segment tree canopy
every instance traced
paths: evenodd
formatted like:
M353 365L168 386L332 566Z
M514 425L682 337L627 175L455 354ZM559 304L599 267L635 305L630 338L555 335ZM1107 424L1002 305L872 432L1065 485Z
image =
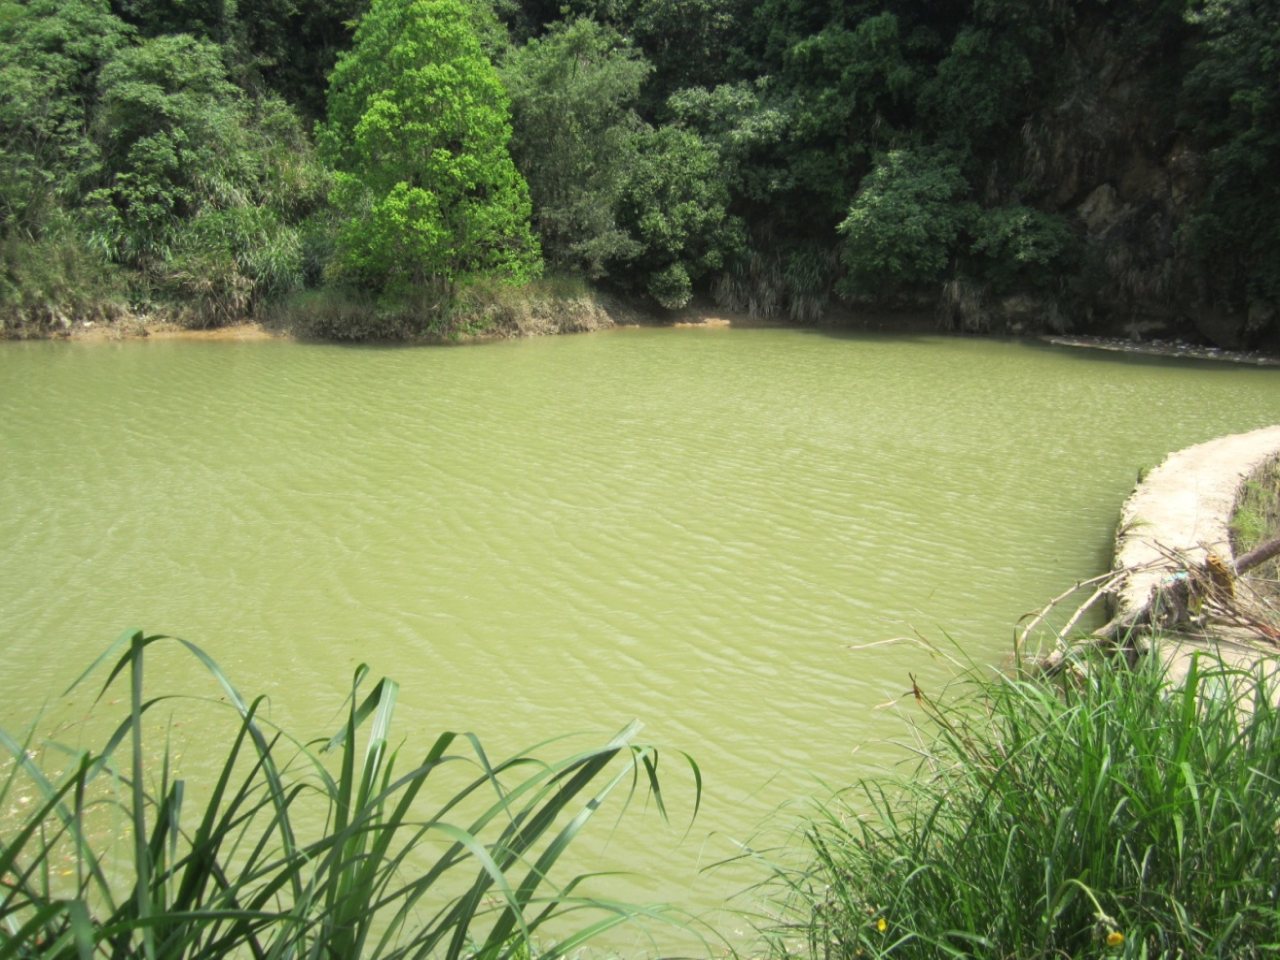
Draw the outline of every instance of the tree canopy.
M335 202L346 218L339 236L340 268L357 281L383 289L429 284L447 290L465 274L498 272L518 279L535 275L540 267L539 248L529 226L531 211L528 188L510 157L509 100L494 67L484 55L462 0L375 0L356 28L352 50L339 59L330 80L327 121L318 132L322 154L336 170Z
M1003 304L1082 329L1154 329L1239 346L1280 341L1280 183L1272 173L1280 163L1280 18L1256 0L1136 0L1132 3L884 0L829 3L788 0L293 0L0 0L0 317L42 291L93 290L141 304L220 301L209 320L257 308L308 285L367 297L418 290L424 302L449 303L452 287L486 275L523 282L545 270L587 281L657 308L678 308L700 297L761 315L811 321L840 306L966 307L962 322L976 329L1013 323ZM51 292L41 318L67 314Z

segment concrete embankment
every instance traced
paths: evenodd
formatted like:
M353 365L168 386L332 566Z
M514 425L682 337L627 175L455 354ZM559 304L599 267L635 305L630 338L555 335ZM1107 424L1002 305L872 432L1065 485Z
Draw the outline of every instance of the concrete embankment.
M1228 563L1234 563L1228 527L1245 479L1267 461L1280 455L1280 424L1246 433L1222 437L1174 453L1145 477L1124 504L1116 548L1115 569L1129 571L1114 595L1117 618L1134 617L1150 604L1158 586L1180 570L1201 566L1212 553ZM1175 670L1184 668L1191 653L1214 644L1231 661L1248 662L1268 652L1267 646L1256 644L1229 624L1209 624L1209 629L1180 635L1165 651ZM1278 652L1272 644L1269 653Z

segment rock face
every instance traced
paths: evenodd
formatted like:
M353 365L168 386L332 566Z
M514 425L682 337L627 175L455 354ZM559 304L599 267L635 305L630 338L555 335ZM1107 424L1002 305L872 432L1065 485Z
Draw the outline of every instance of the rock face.
M1083 241L1083 261L1076 287L1067 297L1075 332L1122 336L1138 340L1175 337L1202 338L1228 350L1255 347L1247 332L1265 327L1262 316L1250 317L1209 301L1205 283L1183 248L1183 229L1206 190L1205 160L1176 130L1180 80L1173 69L1179 50L1148 49L1144 56L1130 56L1123 18L1107 14L1080 21L1066 38L1067 46L1055 101L1029 118L1022 129L1021 189L1029 189L1039 204L1071 219Z
M1197 165L1184 146L1170 137L1173 93L1152 89L1149 65L1120 57L1118 39L1106 21L1082 29L1070 59L1071 82L1063 86L1065 97L1054 109L1032 120L1025 131L1028 170L1057 211L1075 219L1084 241L1083 281L1079 293L1083 324L1089 332L1123 334L1139 339L1173 335L1186 325L1175 294L1175 234L1182 209L1198 193L1182 174Z

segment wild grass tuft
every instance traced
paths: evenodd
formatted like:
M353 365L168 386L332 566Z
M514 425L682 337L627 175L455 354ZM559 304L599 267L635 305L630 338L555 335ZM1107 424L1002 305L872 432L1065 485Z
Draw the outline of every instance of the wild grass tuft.
M1280 459L1271 459L1257 468L1244 482L1230 522L1234 553L1238 556L1252 549L1280 530Z
M1058 684L1014 678L980 683L968 697L943 707L921 698L931 732L919 764L899 783L863 783L820 806L807 831L810 860L798 869L774 868L780 920L769 932L774 956L935 958L1264 957L1280 951L1280 724L1273 665L1245 673L1202 655L1182 685L1173 687L1154 656L1128 671L1103 662Z
M93 249L70 223L59 221L49 232L38 238L0 235L0 337L41 336L68 330L74 322L85 320L101 321L114 319L126 313L125 287L117 270L110 265L100 251Z
M13 758L0 782L0 810L19 792L37 799L0 848L0 957L175 957L329 958L389 957L556 958L575 950L594 936L638 915L671 922L675 911L592 900L580 892L583 876L556 886L550 874L608 796L647 794L665 816L655 750L634 744L634 723L605 745L550 763L522 755L493 763L473 736L444 733L417 756L391 746L391 722L399 689L386 678L365 692L366 669L356 670L344 725L329 738L301 745L262 718L263 698L246 702L209 656L189 642L127 633L94 667L109 670L101 693L126 685L129 710L100 752L77 754L70 773L55 781L34 762L32 744L0 731L0 746ZM148 649L159 642L182 644L214 681L233 724L223 762L212 783L196 786L174 775L168 744L155 762L145 733L157 708L181 702L151 694L143 683ZM92 809L118 802L132 840L127 864L111 863L87 822Z
M514 283L496 279L474 278L460 288L449 314L446 333L459 336L478 335L513 337L589 331L612 327L611 310L583 279L571 276L553 275L521 283Z

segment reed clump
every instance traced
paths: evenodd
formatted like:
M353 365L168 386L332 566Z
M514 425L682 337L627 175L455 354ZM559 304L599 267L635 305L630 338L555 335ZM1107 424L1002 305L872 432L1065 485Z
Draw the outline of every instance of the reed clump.
M932 958L1273 957L1280 943L1280 730L1274 661L1245 671L1203 654L1175 686L1155 655L1142 658L1132 670L1102 660L1056 680L1009 678L980 681L966 694L944 705L918 691L916 700L928 720L919 762L896 782L863 782L820 805L807 827L808 859L795 868L774 867L771 881L780 911L768 932L773 956L852 960L859 957Z
M263 699L245 700L213 661L192 643L134 632L125 634L96 666L107 674L102 693L121 687L129 709L101 751L71 753L70 771L57 780L38 765L33 744L0 731L0 809L23 810L20 821L0 838L0 957L274 958L556 958L572 952L606 930L637 917L680 924L677 911L591 899L583 890L584 876L558 881L557 864L593 816L614 793L623 804L644 795L666 816L654 749L635 744L635 723L603 746L547 763L528 754L492 761L473 736L444 732L418 754L393 746L390 727L399 688L386 678L365 692L366 669L355 673L344 724L330 737L306 743L296 741L264 719ZM158 752L145 735L154 715L183 701L151 694L142 681L148 650L161 642L182 645L206 670L232 723L225 759L211 782L197 787L176 775L168 742ZM111 859L90 824L104 804L113 808L127 835L128 856Z

